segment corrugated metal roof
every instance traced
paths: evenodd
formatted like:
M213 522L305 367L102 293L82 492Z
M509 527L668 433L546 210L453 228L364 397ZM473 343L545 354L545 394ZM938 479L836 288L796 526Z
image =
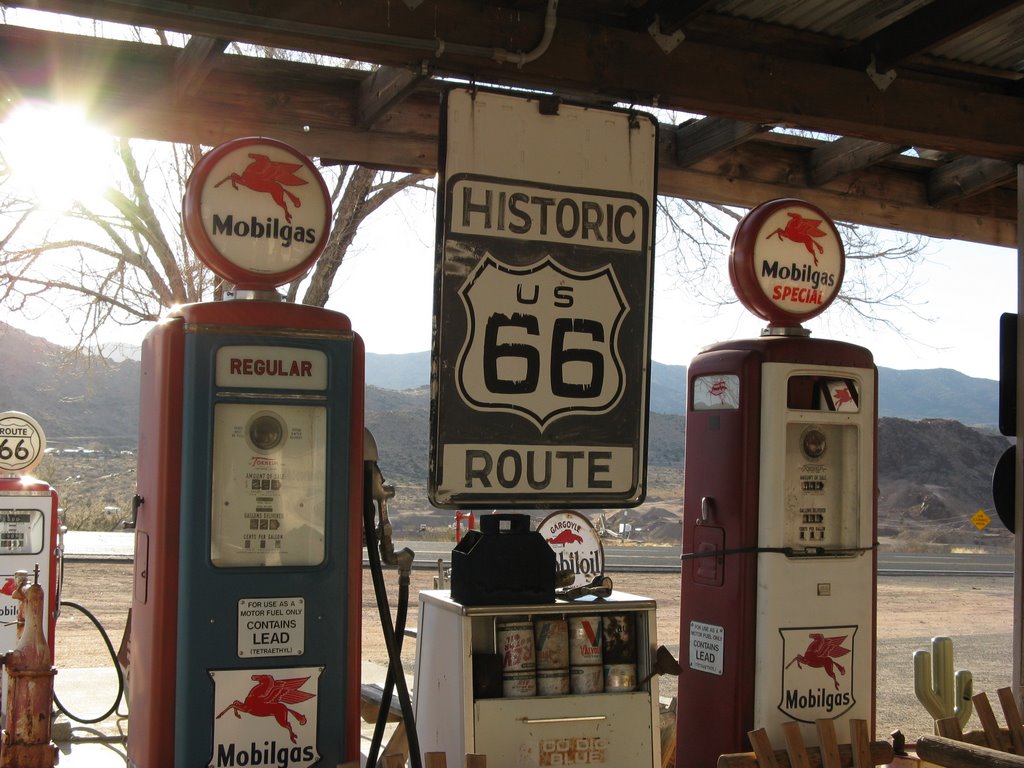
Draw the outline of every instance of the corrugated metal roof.
M789 0L724 0L709 8L710 12L824 35L851 42L863 41L914 12L931 5L932 0L802 0L796 3ZM1024 73L1024 6L1007 10L1002 14L928 51L930 55L966 64Z

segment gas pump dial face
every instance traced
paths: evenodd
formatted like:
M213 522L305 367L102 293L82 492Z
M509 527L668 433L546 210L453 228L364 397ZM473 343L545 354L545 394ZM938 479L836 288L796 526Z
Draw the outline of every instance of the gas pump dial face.
M827 443L825 434L821 430L812 427L804 431L801 437L801 447L804 455L811 459L819 459L825 452Z

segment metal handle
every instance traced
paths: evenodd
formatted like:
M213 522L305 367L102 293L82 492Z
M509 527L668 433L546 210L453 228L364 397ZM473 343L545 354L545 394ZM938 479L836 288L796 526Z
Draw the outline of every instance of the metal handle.
M607 719L607 716L602 716L596 715L594 716L566 717L562 718L528 718L530 717L518 718L524 722L530 724L559 723L584 722L595 721L602 721Z

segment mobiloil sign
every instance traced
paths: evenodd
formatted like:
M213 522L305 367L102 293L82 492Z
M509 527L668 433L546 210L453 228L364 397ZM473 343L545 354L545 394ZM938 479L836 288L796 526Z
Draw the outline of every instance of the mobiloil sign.
M837 341L812 339L800 323L823 312L839 293L844 271L844 252L837 228L821 210L801 200L775 200L754 208L739 224L732 241L729 276L742 303L769 324L760 338L720 343L703 350L689 366L683 534L677 765L683 768L706 768L721 754L750 750L746 733L764 727L774 742L783 743L781 724L792 719L801 723L806 743L817 743L813 723L820 719L874 719L876 512L876 369L868 349Z
M229 285L229 300L181 306L149 333L143 347L130 691L129 761L137 768L336 765L358 759L363 411L363 346L344 314L282 302L274 288L303 275L319 256L329 231L330 200L313 163L286 144L263 138L244 138L222 144L200 160L189 182L184 209L186 234L202 260Z

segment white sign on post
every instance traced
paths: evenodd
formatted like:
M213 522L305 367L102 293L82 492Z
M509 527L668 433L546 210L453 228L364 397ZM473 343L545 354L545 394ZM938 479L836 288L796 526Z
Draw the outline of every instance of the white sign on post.
M441 507L634 506L644 499L657 136L655 121L647 115L571 105L544 98L457 89L447 93L442 134L442 184L435 292L430 491L432 503Z

